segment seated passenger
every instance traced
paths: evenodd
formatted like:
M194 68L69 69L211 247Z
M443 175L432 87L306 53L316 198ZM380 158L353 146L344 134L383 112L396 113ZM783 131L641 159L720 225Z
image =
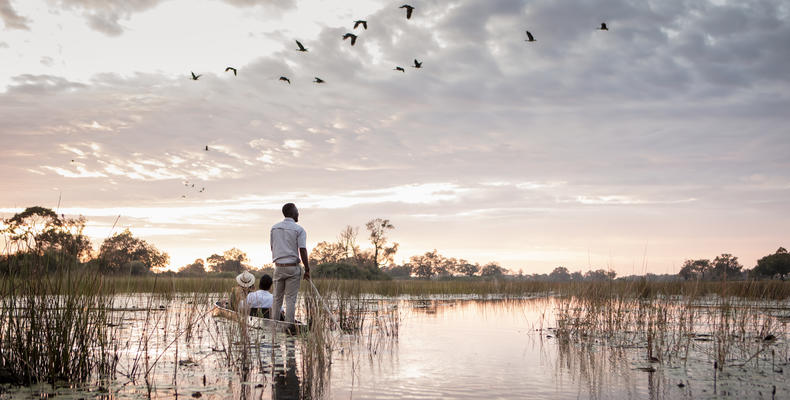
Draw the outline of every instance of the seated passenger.
M236 277L237 285L232 289L231 289L229 301L229 306L231 310L237 311L243 308L247 308L250 306L246 304L247 295L251 290L254 284L255 278L250 272L244 271Z
M270 318L270 310L273 304L273 296L269 291L273 282L271 275L265 274L260 278L259 285L259 290L249 293L246 300L247 304L250 308L250 316L261 316L265 318Z

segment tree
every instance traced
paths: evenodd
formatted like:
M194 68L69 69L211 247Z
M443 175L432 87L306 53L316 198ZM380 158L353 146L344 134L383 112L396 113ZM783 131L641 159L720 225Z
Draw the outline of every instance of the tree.
M685 280L689 280L693 279L698 280L703 279L710 274L712 266L710 260L704 259L699 259L697 260L686 260L678 274L681 277Z
M790 273L790 254L785 248L780 247L775 253L761 258L757 262L757 266L753 269L752 273L759 277L783 277Z
M155 268L163 268L169 263L169 256L165 253L160 251L144 240L140 239L134 237L128 228L122 232L106 239L102 244L99 251L99 258L103 267L106 272L115 273L133 272L146 273ZM130 263L138 260L145 269L141 271Z
M187 276L201 276L206 275L206 271L204 261L203 259L197 259L191 264L185 265L178 270L178 275Z
M77 218L62 218L63 223L58 229L54 229L43 232L37 236L36 240L43 251L53 251L67 254L81 261L87 261L93 249L89 238L83 234L86 223L86 219L81 216Z
M82 216L75 218L68 218L61 214L60 216L49 208L35 206L26 208L23 212L16 214L10 218L3 220L5 227L0 233L4 234L12 252L34 253L40 255L46 252L55 252L68 254L78 260L84 260L90 254L92 247L89 239L83 233L87 220Z
M571 280L571 276L567 268L561 266L557 266L549 275L549 279L553 281L567 281Z
M741 271L743 267L738 261L738 259L730 254L725 253L716 257L713 262L711 271L713 279L728 279L739 278L741 275Z
M386 236L387 231L395 228L388 219L375 218L366 223L366 227L370 233L369 238L370 241L373 246L373 260L377 267L393 262L394 256L398 248L398 243L393 243L393 245L389 247L386 246L388 240Z
M356 242L358 233L358 229L351 226L347 225L341 232L338 236L337 241L338 246L343 249L344 254L344 258L351 258L356 257L359 250L359 247Z
M456 269L456 266L458 262L455 258L447 258L440 256L439 257L434 268L436 275L441 276L451 276Z
M411 256L408 264L415 275L420 278L429 278L435 275L437 275L438 271L443 271L444 269L445 258L439 254L435 248L432 252L427 252L423 255Z
M480 275L484 277L500 277L504 275L506 271L506 269L502 267L496 262L491 262L481 267Z
M412 273L412 268L408 263L403 265L391 265L387 267L382 268L382 272L383 272L391 277L396 278L409 278Z
M338 263L346 259L347 252L341 243L329 243L325 241L320 242L311 250L310 257L311 262L317 265L328 263Z
M480 271L480 266L477 264L472 264L466 260L460 259L455 266L455 272L461 275L469 277L476 275Z
M616 273L612 270L607 270L600 269L596 270L591 270L587 272L584 276L585 280L594 281L601 281L612 280L616 277Z
M214 254L210 256L206 259L208 269L214 272L229 272L238 274L250 267L246 264L248 261L247 254L237 248L231 248L223 253L222 255Z

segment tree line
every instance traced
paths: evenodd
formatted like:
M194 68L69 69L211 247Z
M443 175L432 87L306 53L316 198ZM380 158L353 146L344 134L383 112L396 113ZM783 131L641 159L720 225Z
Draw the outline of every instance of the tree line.
M84 231L87 221L83 216L71 218L47 208L34 206L3 220L0 232L3 238L5 249L0 257L0 273L8 272L32 258L44 259L43 267L52 270L64 262L92 267L102 273L140 275L159 273L179 276L234 275L246 270L263 273L273 271L273 265L269 264L256 268L250 264L246 253L237 248L196 260L173 271L164 271L170 260L168 255L143 239L137 238L127 229L107 237L95 251ZM400 245L389 241L388 235L395 228L389 219L373 218L365 224L367 247L363 248L359 238L360 227L346 226L333 241L321 241L310 251L313 277L378 280L385 279L509 279L549 281L596 281L617 279L613 270L597 269L571 272L561 265L548 274L524 274L521 270L516 274L496 262L474 263L462 258L447 257L434 250L410 257L407 262L399 264L394 261ZM687 259L677 275L659 276L648 274L651 279L716 280L768 279L790 279L790 254L781 246L775 253L761 257L753 269L745 269L734 255L725 253L712 259Z

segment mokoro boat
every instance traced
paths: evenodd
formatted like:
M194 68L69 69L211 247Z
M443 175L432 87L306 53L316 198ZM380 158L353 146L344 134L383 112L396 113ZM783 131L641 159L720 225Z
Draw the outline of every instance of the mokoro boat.
M276 328L277 332L285 332L291 325L295 325L298 333L301 332L307 332L307 325L298 321L294 324L283 321L278 321L271 319L246 315L247 321L250 327L267 331L271 331L274 325ZM242 315L238 312L227 308L224 303L219 301L214 303L214 307L212 311L212 316L237 321Z

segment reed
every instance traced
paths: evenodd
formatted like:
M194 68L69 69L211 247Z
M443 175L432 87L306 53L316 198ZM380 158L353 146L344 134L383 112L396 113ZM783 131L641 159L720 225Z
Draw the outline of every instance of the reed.
M787 337L787 323L779 321L782 315L775 315L771 310L789 310L785 298L786 284L771 282L743 282L707 284L692 283L675 287L638 282L629 287L618 284L587 286L573 294L555 298L556 337L561 341L586 345L599 344L619 348L642 348L645 361L665 363L679 362L685 364L693 354L703 354L711 364L715 364L719 370L728 367L759 363L761 355L768 354L770 349L787 354L787 343L765 339L772 337Z
M0 282L0 373L0 379L14 384L52 383L60 382L77 383L97 379L113 379L118 361L118 347L115 341L120 316L111 313L113 294L105 286L101 276L78 271L72 265L62 264L55 272L37 274L33 272L47 271L43 258L27 257L23 265L15 265L15 270L25 274L4 276Z

